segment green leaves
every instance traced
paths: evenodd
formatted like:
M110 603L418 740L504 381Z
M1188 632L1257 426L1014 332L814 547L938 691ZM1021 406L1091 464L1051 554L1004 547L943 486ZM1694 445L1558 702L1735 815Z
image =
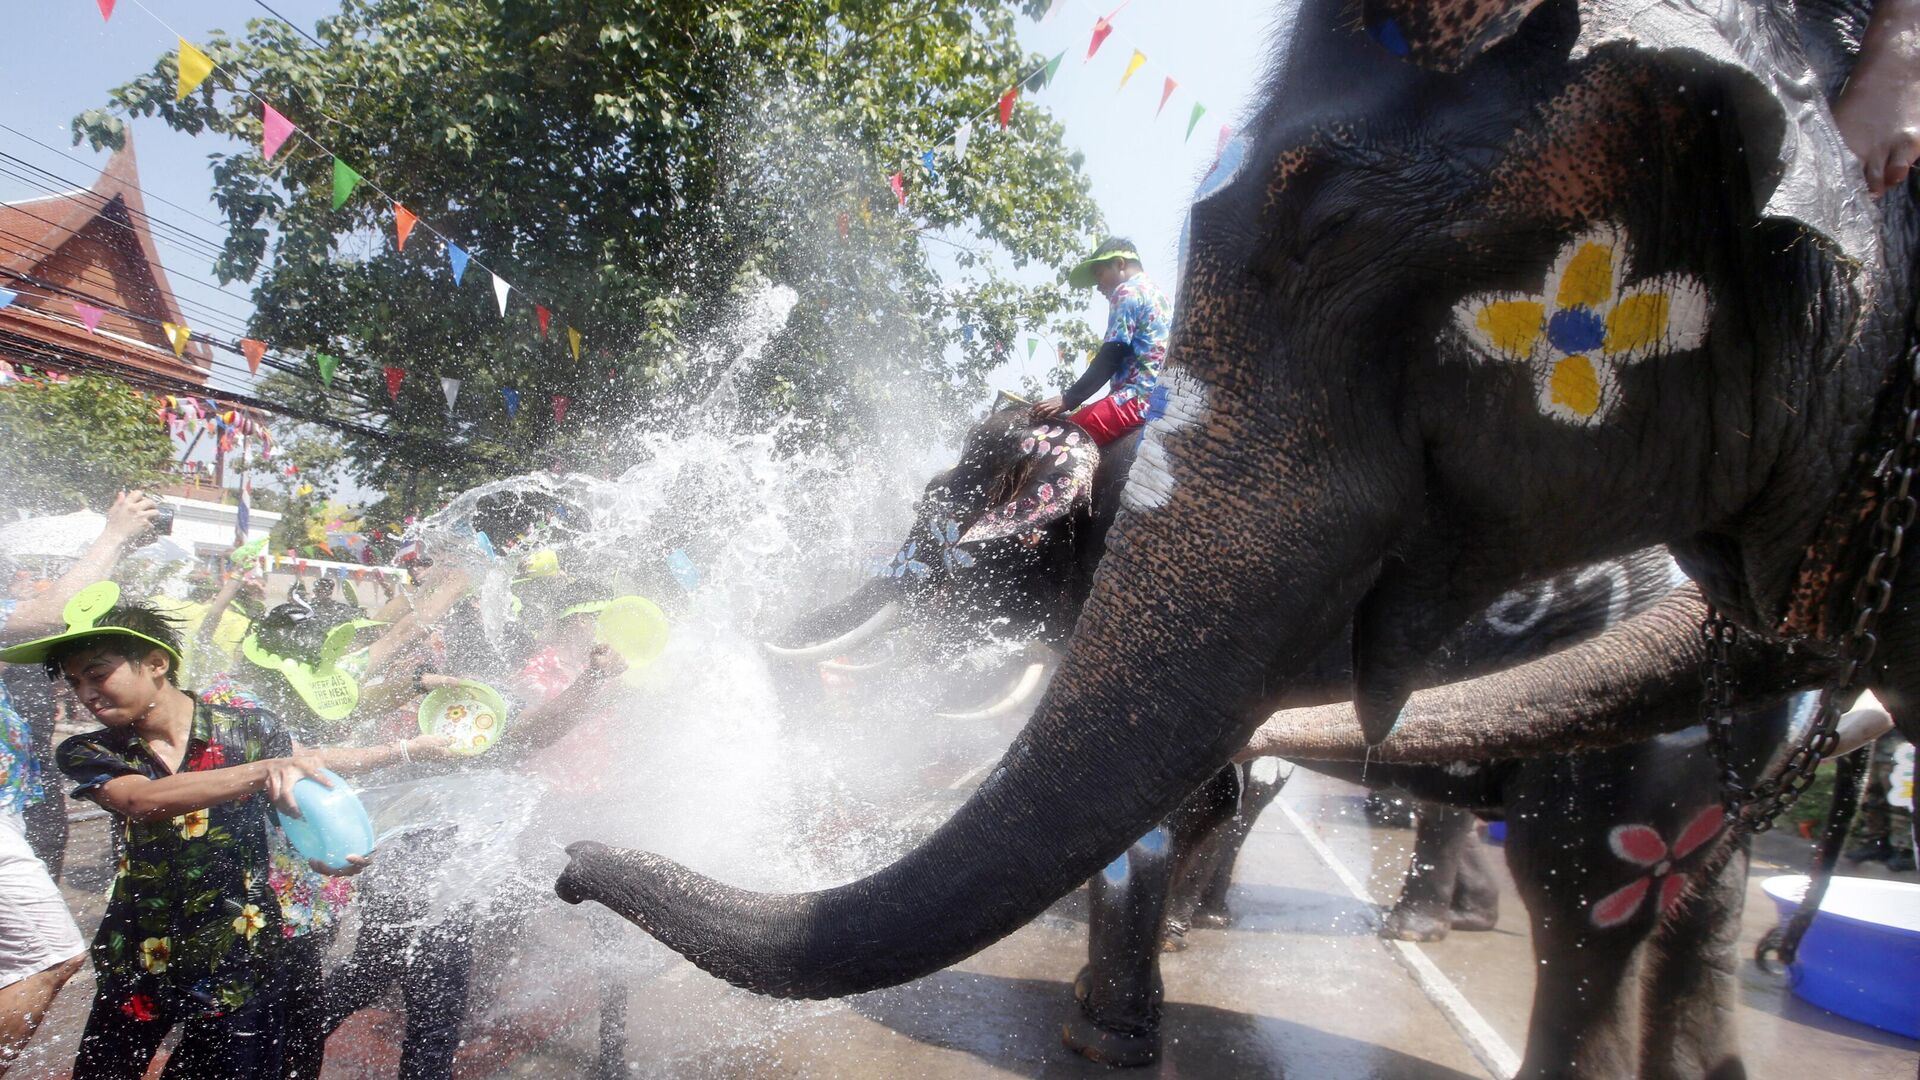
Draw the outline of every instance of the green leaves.
M154 402L107 377L80 374L62 383L23 381L0 386L0 444L7 448L8 462L0 471L0 504L55 513L81 508L104 510L119 490L151 487L162 479L171 459L169 435L158 418Z

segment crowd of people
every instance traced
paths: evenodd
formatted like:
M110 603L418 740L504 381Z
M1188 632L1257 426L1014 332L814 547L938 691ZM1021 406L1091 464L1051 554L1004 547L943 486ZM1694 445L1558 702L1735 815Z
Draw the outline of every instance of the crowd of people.
M172 1030L181 1029L163 1075L176 1078L317 1077L329 1034L356 1012L380 1002L397 982L406 1013L400 1076L448 1077L468 1004L476 923L495 905L468 903L429 918L423 883L440 870L450 829L418 829L336 866L301 857L279 822L301 814L294 787L304 779L331 788L340 776L389 786L475 766L483 758L454 754L447 733L422 733L416 712L422 696L470 677L498 686L509 708L503 733L484 755L485 768L515 768L590 721L607 722L601 690L626 662L593 634L595 614L611 599L546 559L542 573L515 583L513 630L501 644L478 640L475 584L464 571L415 558L409 582L372 613L339 597L335 580L295 581L282 600L249 619L233 610L248 593L257 608L266 600L262 582L235 566L202 589L204 603L187 605L128 597L112 579L123 555L150 540L157 501L131 492L114 501L98 539L55 578L20 572L11 599L1 601L0 768L0 1075L19 1057L64 986L91 960L96 988L71 1073L75 1078L143 1077ZM90 947L58 886L67 842L67 799L89 801L107 813L117 867ZM505 550L537 523L520 507L492 525L501 531L487 546ZM329 961L344 911L358 906L358 938L339 964ZM55 743L56 725L79 731Z

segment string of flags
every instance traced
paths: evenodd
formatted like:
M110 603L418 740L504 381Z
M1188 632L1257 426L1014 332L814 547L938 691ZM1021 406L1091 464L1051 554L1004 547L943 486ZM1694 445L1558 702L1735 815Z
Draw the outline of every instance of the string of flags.
M362 188L371 190L392 207L395 249L403 252L418 227L442 243L455 287L462 286L469 265L476 265L488 274L501 318L507 318L511 298L516 294L532 306L539 339L549 340L554 313L551 307L515 285L369 179L351 163L336 154L267 99L227 71L231 90L254 98L260 105L262 159L272 163L296 135L332 160L330 206L337 211L345 207ZM205 51L194 45L139 0L133 2L178 39L175 102L184 101L221 68ZM321 383L330 389L341 359L329 353L315 351L311 357ZM177 357L183 354L194 334L186 324L165 323L162 328ZM244 338L241 344L250 369L255 374L269 347L265 341ZM585 335L576 326L564 323L568 352L576 363L580 361ZM401 368L383 366L390 398L397 401L399 388L406 374ZM75 305L84 323L93 331L105 312L87 305ZM442 389L451 413L460 380L442 378ZM103 20L111 20L117 0L97 0ZM566 413L565 399L555 394L555 420L558 424ZM507 410L510 420L517 410L517 392Z

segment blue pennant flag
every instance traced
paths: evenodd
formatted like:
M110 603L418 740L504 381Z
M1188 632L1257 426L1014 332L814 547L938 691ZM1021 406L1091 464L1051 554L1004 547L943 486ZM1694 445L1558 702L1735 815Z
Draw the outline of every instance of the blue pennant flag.
M0 289L0 308L4 308L9 306L14 303L18 296L17 292L5 289Z
M514 418L520 403L520 395L516 390L508 388L502 388L501 393L510 419Z
M930 182L937 183L938 179L934 165L935 159L935 151L930 149L924 152L921 157L921 161L929 175Z
M455 244L448 242L447 249L453 275L457 285L461 283L469 260L469 254Z

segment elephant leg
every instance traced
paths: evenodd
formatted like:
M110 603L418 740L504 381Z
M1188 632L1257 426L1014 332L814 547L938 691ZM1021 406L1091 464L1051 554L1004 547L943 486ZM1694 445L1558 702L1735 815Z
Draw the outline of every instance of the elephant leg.
M1383 922L1380 932L1386 938L1413 941L1437 941L1446 937L1451 928L1455 900L1470 845L1475 845L1474 816L1466 810L1423 801L1418 805L1414 851L1398 902Z
M1172 832L1175 852L1163 947L1167 952L1185 949L1187 931L1191 928L1202 894L1210 888L1224 860L1231 862L1246 834L1241 807L1245 784L1242 766L1231 766L1220 771L1169 817L1166 824Z
M1197 893L1197 901L1189 925L1212 929L1224 929L1232 925L1232 913L1227 898L1237 860L1248 836L1261 815L1278 795L1290 776L1292 767L1276 758L1262 758L1248 764L1239 812L1226 830L1208 876Z
M1748 869L1748 854L1743 848L1663 919L1653 938L1642 983L1642 1040L1640 1076L1655 1080L1742 1080L1747 1074L1739 1054L1734 1019L1738 998L1738 943Z
M1063 1040L1070 1049L1096 1062L1117 1067L1147 1065L1159 1058L1159 1022L1163 990L1159 964L1159 945L1175 860L1172 832L1164 824L1150 832L1090 881L1089 962L1074 981L1075 1005L1062 1029Z
M1462 845L1450 916L1451 929L1472 932L1491 931L1498 923L1500 892L1498 871L1487 843L1479 837L1477 829L1470 825L1468 840Z

